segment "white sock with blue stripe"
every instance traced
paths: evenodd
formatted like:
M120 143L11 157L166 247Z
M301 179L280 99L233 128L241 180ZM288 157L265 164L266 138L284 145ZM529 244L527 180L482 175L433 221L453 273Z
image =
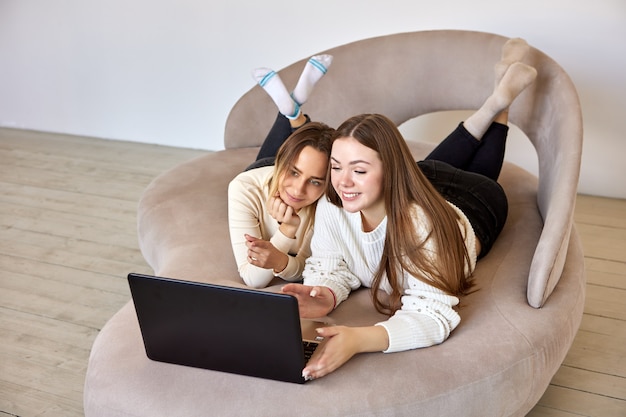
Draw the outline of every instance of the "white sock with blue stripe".
M279 75L274 71L268 68L258 68L253 70L252 75L256 82L265 90L275 103L277 105L279 112L289 119L297 119L300 114L300 105L293 99L284 85Z
M307 101L315 85L326 73L332 62L333 56L324 54L311 57L307 62L303 71L292 94L293 99L295 100L297 104L302 105Z

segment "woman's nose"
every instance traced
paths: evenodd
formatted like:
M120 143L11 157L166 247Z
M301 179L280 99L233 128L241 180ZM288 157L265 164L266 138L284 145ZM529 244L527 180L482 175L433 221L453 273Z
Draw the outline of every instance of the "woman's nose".
M296 191L298 195L302 195L305 191L306 185L306 179L302 178L299 179L294 183L294 187L295 193Z
M352 181L349 172L345 171L341 173L339 179L339 184L343 186L348 186L352 185Z

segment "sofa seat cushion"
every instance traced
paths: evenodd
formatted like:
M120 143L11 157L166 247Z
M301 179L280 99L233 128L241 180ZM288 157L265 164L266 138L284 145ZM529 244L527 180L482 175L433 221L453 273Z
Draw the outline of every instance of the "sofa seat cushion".
M375 353L358 355L330 376L303 385L293 384L155 362L146 357L132 301L123 307L104 327L94 343L85 384L85 411L87 416L143 416L246 415L289 416L305 414L316 416L379 415L451 415L478 416L523 415L537 402L566 354L578 326L584 298L583 256L576 233L572 234L565 271L555 292L542 309L528 306L526 291L530 263L542 229L542 220L536 205L536 177L516 166L506 162L500 180L509 198L509 217L502 233L490 253L478 263L475 273L477 291L462 299L461 323L444 344L429 348L391 354ZM255 156L256 149L232 149L202 156L162 174L147 191L150 201L140 213L139 223L145 255L158 275L229 285L241 286L228 239L226 188L229 180ZM328 317L337 324L368 325L384 318L373 309L368 289L362 289L355 292ZM410 141L414 155L420 160L428 152L430 146ZM174 265L167 261L172 251L177 260ZM275 281L271 291L280 289L280 281ZM151 228L155 224L167 226Z

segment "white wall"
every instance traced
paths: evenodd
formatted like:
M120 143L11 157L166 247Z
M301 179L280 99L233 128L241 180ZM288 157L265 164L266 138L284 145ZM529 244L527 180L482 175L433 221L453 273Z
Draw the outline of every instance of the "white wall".
M622 127L626 104L626 2L622 0L535 0L513 1L490 0L421 2L413 0L319 0L305 4L283 0L249 1L159 0L0 0L0 126L38 130L213 150L223 149L222 132L229 109L253 84L249 74L252 67L267 66L277 69L327 48L368 37L399 32L433 29L469 29L523 37L556 60L567 70L577 86L583 106L585 129L585 145L579 192L626 198L626 144ZM509 154L515 161L532 170L534 158L531 149L513 140Z

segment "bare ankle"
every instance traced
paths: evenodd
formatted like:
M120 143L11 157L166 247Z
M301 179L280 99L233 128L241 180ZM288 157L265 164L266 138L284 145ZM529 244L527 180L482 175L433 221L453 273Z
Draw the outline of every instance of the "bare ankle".
M290 119L289 121L292 128L295 129L299 128L307 122L307 119L305 115L301 112L300 112L298 116L294 119Z

